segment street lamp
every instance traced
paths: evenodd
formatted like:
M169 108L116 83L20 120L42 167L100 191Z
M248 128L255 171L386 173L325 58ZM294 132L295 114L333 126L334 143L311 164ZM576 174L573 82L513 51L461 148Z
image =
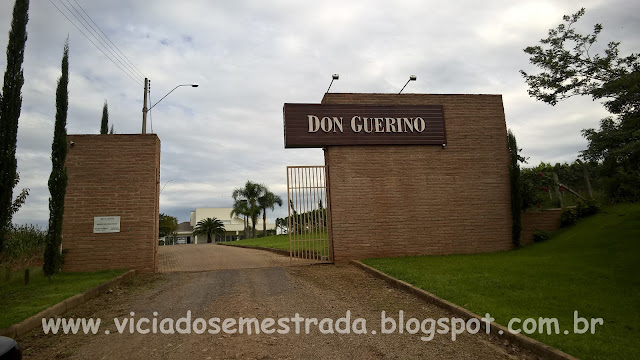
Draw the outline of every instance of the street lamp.
M175 87L154 104L151 107L147 108L148 97L148 93L150 80L147 78L145 78L144 101L144 105L142 110L143 114L142 125L142 134L146 134L146 121L147 113L160 102L175 90L179 87L186 86L195 87L193 88L200 86L196 83L188 84L180 84Z
M407 86L410 81L416 81L417 79L416 75L410 75L410 76L409 80L408 80L400 91L399 94L402 93L402 92L406 86Z
M338 80L339 78L339 74L333 74L332 76L332 80L326 92L327 93L328 93L334 81L334 80Z

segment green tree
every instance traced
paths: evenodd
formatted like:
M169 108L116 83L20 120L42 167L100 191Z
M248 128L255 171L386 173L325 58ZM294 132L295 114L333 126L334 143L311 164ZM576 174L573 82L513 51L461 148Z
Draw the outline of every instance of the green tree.
M109 127L108 124L108 116L109 118L108 109L108 105L106 99L103 106L103 109L101 123L101 127L100 134L108 134Z
M29 0L16 0L14 4L11 27L6 51L7 59L2 90L0 94L0 254L11 229L13 189L17 183L17 165L16 154L18 120L20 116L22 100L21 91L24 81L22 66L24 58L24 52L27 36L26 27L28 19Z
M281 230L281 234L287 234L288 232L288 222L287 218L276 218L275 223L276 227L280 229Z
M230 217L237 216L243 216L243 227L244 237L247 238L248 236L247 230L248 228L248 217L249 213L248 211L247 200L239 199L234 201L233 207L230 213Z
M67 175L65 166L65 162L67 153L66 132L66 128L68 105L68 84L69 80L68 71L69 65L68 61L69 51L68 37L64 45L63 57L61 64L62 73L58 81L56 93L56 112L54 130L54 136L52 146L52 170L49 178L48 185L50 194L49 205L50 216L46 238L46 246L44 254L44 261L43 270L46 276L50 278L53 274L58 272L62 264L62 256L60 251L60 247L62 240L62 226L64 211L64 200L66 192L67 182Z
M582 152L581 156L584 160L603 164L602 170L610 179L609 189L610 195L621 200L640 200L640 54L634 53L625 57L620 56L619 46L621 42L609 42L601 55L591 50L602 30L602 24L596 24L591 34L584 35L577 32L572 26L585 14L584 8L571 16L567 15L563 16L564 23L549 31L547 38L540 41L542 45L528 47L523 50L531 56L529 61L543 72L533 75L520 71L529 87L528 93L538 100L554 105L563 100L573 96L589 96L593 99L604 99L603 105L613 116L601 120L599 130L585 129L581 133L589 142L588 148Z
M162 237L173 235L177 231L178 227L178 222L177 218L172 216L161 213L159 216L159 236Z
M512 227L512 242L516 247L520 245L520 236L522 225L521 221L522 205L522 200L519 162L523 162L526 160L521 156L519 154L522 149L518 149L516 139L511 130L508 130L508 144L510 157L509 168L510 179L511 197Z
M218 236L223 236L226 230L223 223L219 219L215 218L210 218L204 219L198 222L195 227L193 231L193 236L200 235L207 235L207 243L212 243L212 238Z
M267 209L274 211L275 205L282 206L283 202L281 198L270 191L268 189L265 185L264 188L264 194L258 199L258 203L263 213L263 236L266 236L267 233L266 228L266 213Z
M246 215L251 219L252 231L252 237L256 238L256 224L260 213L262 209L258 201L264 194L266 189L262 184L246 181L244 188L237 188L233 191L232 196L235 201L246 201Z

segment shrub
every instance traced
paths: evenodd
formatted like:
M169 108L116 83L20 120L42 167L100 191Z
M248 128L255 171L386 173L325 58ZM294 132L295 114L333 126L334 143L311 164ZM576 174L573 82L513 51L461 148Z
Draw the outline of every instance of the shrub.
M542 230L535 230L533 234L533 238L534 242L541 242L549 239L551 235L547 232Z
M33 225L21 225L10 229L9 235L7 240L3 245L4 247L0 261L11 263L18 263L22 261L28 261L34 257L41 257L43 253L45 245L45 240L46 232L38 227Z
M579 202L576 207L577 217L582 218L594 215L598 213L600 209L600 205L597 201L592 199L587 200Z
M572 225L577 222L578 218L578 215L576 210L572 208L568 208L564 210L563 211L560 218L561 222L561 226L563 227L567 227Z

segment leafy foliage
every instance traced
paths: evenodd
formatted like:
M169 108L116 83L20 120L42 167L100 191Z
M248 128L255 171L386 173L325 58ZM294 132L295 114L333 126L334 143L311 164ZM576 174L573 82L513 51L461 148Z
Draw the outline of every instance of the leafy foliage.
M66 128L68 105L68 88L69 76L68 72L69 68L68 58L69 54L69 44L67 39L64 46L62 62L61 65L62 73L58 81L56 93L56 111L54 132L54 136L52 146L52 170L49 178L48 185L50 193L49 206L50 215L45 247L43 271L49 277L59 271L63 260L60 248L62 240L62 226L64 211L64 198L66 193L67 181L67 175L65 165L66 156L67 156Z
M11 27L6 52L7 58L2 90L0 94L0 252L4 248L3 244L6 240L11 229L13 190L17 182L17 167L16 152L18 121L21 111L22 98L21 91L24 81L22 66L27 35L26 28L28 18L29 0L16 0L14 4Z
M281 230L281 234L287 234L288 232L288 223L287 218L276 218L275 222L276 228L280 229Z
M575 161L572 163L557 163L554 165L542 162L538 166L521 169L523 210L538 207L547 208L551 207L555 208L560 206L560 202L554 195L554 190L555 183L552 177L552 173L556 173L561 183L580 193L584 198L588 198L588 188L584 176L585 168L591 181L595 183L597 187L602 187L602 179L597 176L598 170L598 163L591 164Z
M595 24L592 34L582 35L572 27L586 12L583 8L571 16L567 15L563 17L564 23L549 31L547 38L539 41L544 46L531 46L524 49L525 53L531 55L530 62L544 71L535 75L530 75L524 71L520 71L529 87L528 95L554 106L557 102L576 95L588 95L596 99L613 97L605 102L605 107L612 113L621 113L636 109L640 101L637 90L638 83L633 84L633 79L637 79L640 67L638 54L632 54L626 57L619 57L619 42L609 42L603 54L591 54L590 50L597 41L598 36L602 30L602 24Z
M207 235L207 243L211 243L213 237L218 236L223 236L226 230L223 223L219 219L215 218L210 218L204 219L198 222L195 227L193 231L193 236L200 235Z
M46 232L38 227L33 225L20 225L22 226L12 227L9 233L8 240L4 244L4 248L1 254L1 259L3 263L7 263L11 265L28 265L31 259L36 258L41 258L45 245Z
M178 222L177 218L172 216L161 213L159 216L159 236L162 237L173 235L177 231L178 227Z
M266 223L267 219L266 218L266 209L274 210L275 205L282 206L283 202L280 196L276 195L270 191L267 187L263 185L264 187L264 193L258 200L258 205L262 208L263 216L263 236L267 236Z
M548 232L541 230L535 230L533 234L533 238L534 242L540 242L548 240L551 236Z
M244 238L248 238L248 223L249 209L246 200L242 199L237 199L239 200L234 200L233 208L230 214L231 217L238 216L242 216L243 220Z
M582 152L581 157L588 162L604 165L599 168L601 175L607 178L606 190L613 201L640 201L640 54L633 53L625 57L621 56L619 49L620 42L609 42L603 53L593 53L592 48L602 30L602 24L596 24L591 34L584 35L577 32L572 26L585 14L583 8L575 14L563 16L564 23L549 31L547 38L540 41L541 45L528 47L523 50L531 56L529 61L543 72L533 75L520 71L529 87L528 95L552 105L572 96L590 96L594 99L606 99L603 104L610 113L616 115L601 120L599 129L584 129L581 134L590 142L588 148Z
M522 202L520 176L520 171L519 162L523 162L526 160L521 156L519 154L521 150L517 146L517 142L514 134L508 129L508 142L510 158L509 168L511 195L512 228L512 242L516 247L520 245L520 235L522 227L521 217L522 207Z
M239 208L242 207L242 215L246 215L251 220L252 232L252 237L256 238L256 225L262 209L258 200L265 194L267 190L265 186L261 184L247 181L244 187L234 189L232 196L235 202L244 202L244 205L238 205Z

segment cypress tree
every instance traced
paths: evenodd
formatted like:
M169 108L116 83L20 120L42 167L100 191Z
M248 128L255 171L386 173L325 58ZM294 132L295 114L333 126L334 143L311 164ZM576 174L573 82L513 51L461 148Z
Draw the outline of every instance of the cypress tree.
M22 65L24 57L24 51L27 38L26 26L28 21L29 0L15 0L12 21L6 53L7 59L2 91L0 95L0 252L1 254L11 223L13 189L16 185L17 173L17 163L15 155L16 151L18 120L20 116L22 99L21 91L24 80Z
M66 127L68 104L68 61L69 45L68 38L64 45L64 52L62 60L62 74L58 81L56 93L56 112L54 134L52 146L52 170L49 178L48 185L50 193L49 206L50 215L48 229L46 237L46 244L43 269L46 276L50 277L60 269L62 257L60 251L60 247L62 240L62 225L64 209L64 198L66 193L67 177L65 166L65 162L67 153L66 132Z
M108 126L108 105L106 99L103 106L103 109L100 134L108 134L109 127Z
M508 141L510 157L509 170L510 179L512 222L512 242L516 247L520 247L520 237L522 225L521 217L522 207L522 201L519 162L526 160L518 154L521 149L518 149L515 135L508 129Z

